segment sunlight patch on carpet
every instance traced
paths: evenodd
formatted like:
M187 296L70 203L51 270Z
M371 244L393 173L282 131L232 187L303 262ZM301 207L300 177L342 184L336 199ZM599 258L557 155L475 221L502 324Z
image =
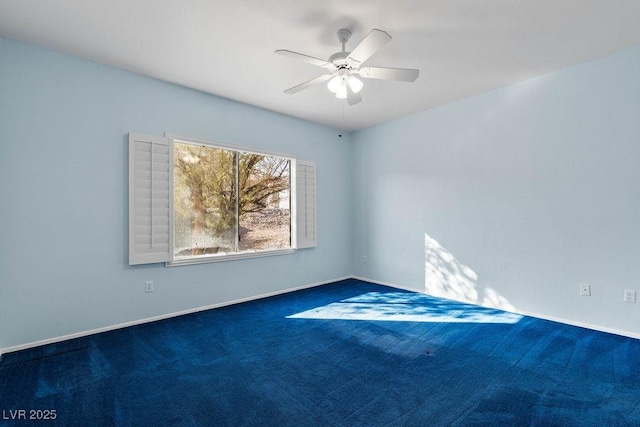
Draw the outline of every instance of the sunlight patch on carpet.
M403 321L412 322L483 323L517 323L523 316L508 312L450 301L422 294L406 292L371 292L311 309L286 317L293 318L335 320Z

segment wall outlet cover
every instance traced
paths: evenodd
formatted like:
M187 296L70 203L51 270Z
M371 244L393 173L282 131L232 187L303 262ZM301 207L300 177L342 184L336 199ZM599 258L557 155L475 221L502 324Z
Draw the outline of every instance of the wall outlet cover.
M631 290L625 289L624 294L624 301L626 302L635 303L636 301L636 292L635 290Z
M580 287L580 294L583 296L589 296L591 295L590 286L589 284L581 284Z

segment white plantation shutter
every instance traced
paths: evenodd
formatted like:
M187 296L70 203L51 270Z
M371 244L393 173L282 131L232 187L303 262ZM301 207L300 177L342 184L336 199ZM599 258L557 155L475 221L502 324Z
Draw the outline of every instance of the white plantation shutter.
M306 161L296 160L296 248L317 247L316 226L316 168L315 163Z
M129 265L164 262L170 261L170 209L172 201L170 186L172 155L170 140L166 138L136 134L129 134Z

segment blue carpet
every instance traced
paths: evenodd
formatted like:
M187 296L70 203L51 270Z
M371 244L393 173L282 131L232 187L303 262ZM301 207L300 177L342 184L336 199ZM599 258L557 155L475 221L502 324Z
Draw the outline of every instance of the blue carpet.
M100 334L5 355L0 363L0 422L7 425L154 426L169 425L184 426L453 426L640 426L640 341L585 329L444 300L355 280L346 281L256 301ZM11 420L18 410L56 410L54 421Z

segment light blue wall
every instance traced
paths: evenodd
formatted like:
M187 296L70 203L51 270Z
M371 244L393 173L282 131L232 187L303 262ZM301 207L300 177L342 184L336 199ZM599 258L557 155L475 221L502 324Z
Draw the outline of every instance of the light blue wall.
M419 290L434 290L451 298L510 308L577 323L640 334L640 304L623 303L624 288L640 290L640 48L636 48L526 82L358 132L352 135L354 147L354 274ZM580 283L591 284L592 297L579 296Z
M621 302L624 288L640 290L640 171L640 47L567 70L338 138L335 130L3 38L0 42L0 337L0 349L337 278L352 274L482 304L498 306L640 335L640 305ZM292 255L167 269L163 265L127 266L127 132L161 135L166 131L284 153L317 162L320 247ZM578 296L579 283L591 283L592 297ZM144 294L144 280L154 280L155 292Z
M338 138L335 130L126 72L4 38L0 42L0 289L0 349L199 307L277 291L347 276L351 273L350 204L350 157L349 137ZM156 265L130 267L127 263L127 132L161 135L166 131L292 155L317 162L319 247L284 256L172 268ZM144 294L144 281L154 280L155 292Z

